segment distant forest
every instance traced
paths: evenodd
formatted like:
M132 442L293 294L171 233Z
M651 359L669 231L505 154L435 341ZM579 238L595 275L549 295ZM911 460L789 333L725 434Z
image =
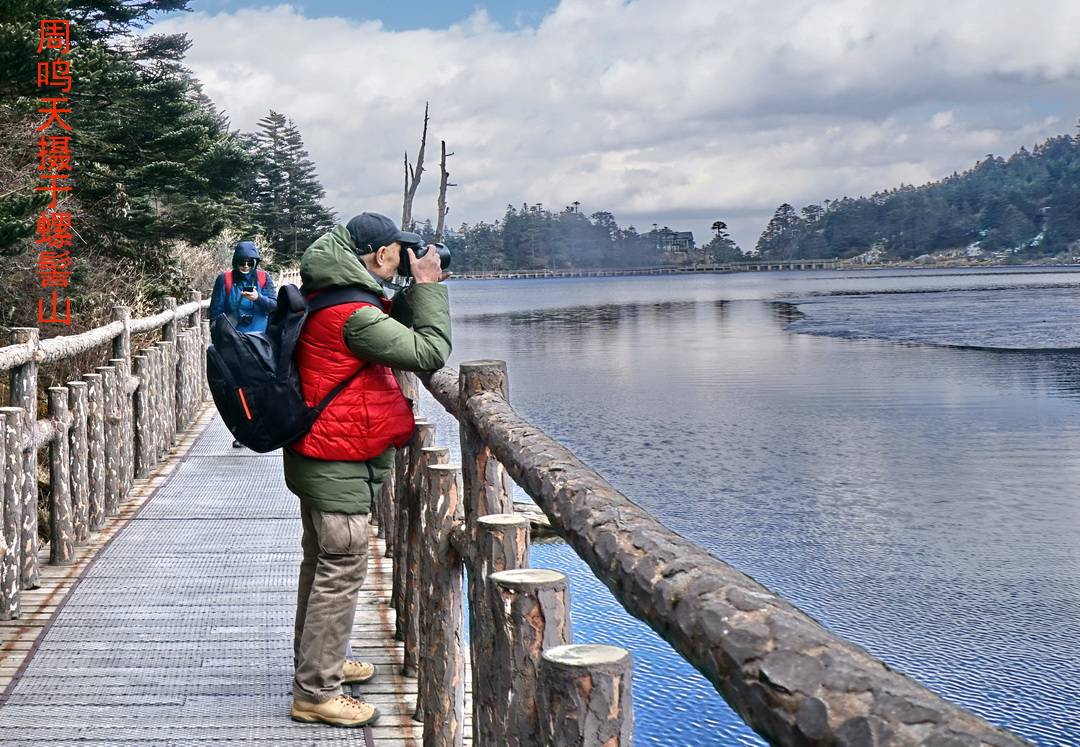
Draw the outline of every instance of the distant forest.
M826 200L823 205L808 205L798 212L788 203L779 207L755 246L755 254L768 259L852 257L876 249L880 256L906 259L951 249L963 249L971 256L988 256L1007 261L1075 253L1080 236L1080 137L1064 135L1050 138L1030 151L1023 147L1007 159L989 155L969 170L919 187L904 186L867 197Z
M1076 253L1080 239L1080 138L1062 134L1031 149L1022 148L1007 159L989 155L971 169L919 187L905 185L866 197L845 197L807 206L798 211L787 202L779 207L751 251L743 251L732 241L722 220L714 222L712 240L691 252L672 245L679 232L663 227L640 232L633 226L620 228L611 212L581 213L576 203L556 213L537 205L508 206L502 220L463 225L446 236L457 270L483 270L588 267L640 267L674 263L742 261L756 259L849 258L870 252L874 259L912 259L921 255L953 250L966 256L1008 262ZM429 223L417 227L430 238L434 235Z
M671 263L676 256L686 260L690 246L682 246L692 240L688 232L673 231L665 226L640 232L632 225L625 228L619 226L611 212L599 211L587 216L580 212L576 203L559 212L552 212L539 205L524 204L519 209L509 204L502 219L491 223L462 224L459 229L447 232L444 241L452 251L455 270L484 271L507 269L618 268L655 266ZM718 222L713 226L717 234L701 251L720 262L746 259L728 235L725 224ZM415 227L428 240L436 238L429 220Z

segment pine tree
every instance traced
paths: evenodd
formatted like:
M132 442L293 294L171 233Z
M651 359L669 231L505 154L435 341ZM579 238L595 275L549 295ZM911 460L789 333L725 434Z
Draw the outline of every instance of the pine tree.
M728 232L726 223L718 220L713 223L712 227L715 232L713 239L705 245L704 249L709 260L720 263L738 262L746 260L746 256L731 237Z
M249 163L243 148L182 62L189 45L183 35L135 34L161 12L186 9L188 0L37 0L0 4L0 206L0 275L9 281L0 290L0 304L6 311L3 323L34 324L33 305L18 297L39 293L25 269L37 249L31 236L46 193L37 193L37 96L35 70L38 25L41 18L70 18L71 50L68 56L75 74L69 96L73 134L70 192L58 197L58 210L72 213L75 264L69 294L78 310L78 324L91 325L116 302L135 304L164 295L184 295L189 284L176 255L179 243L202 243L228 226L246 223L250 212L240 192Z
M765 259L789 259L795 256L801 223L799 216L791 205L787 203L783 203L778 207L769 223L756 244L756 254Z
M283 264L298 261L304 250L313 240L334 226L333 213L324 207L325 191L317 177L315 167L304 147L302 137L295 123L283 114L271 110L257 125L259 129L253 139L257 175L253 185L252 199L255 205L255 216L275 253L276 263Z

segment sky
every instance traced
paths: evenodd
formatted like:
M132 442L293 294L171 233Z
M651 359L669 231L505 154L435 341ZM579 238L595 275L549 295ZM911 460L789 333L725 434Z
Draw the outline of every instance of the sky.
M1075 133L1080 109L1080 4L1074 0L904 0L506 0L497 3L315 0L291 5L227 0L194 0L192 13L166 15L148 32L187 33L193 44L186 61L235 128L249 131L272 108L296 121L340 220L369 209L400 218L403 158L416 158L425 101L430 103L429 143L413 216L435 218L440 139L450 152L449 225L499 220L508 204L537 203L556 211L577 200L584 212L610 211L621 225L647 230L655 223L693 232L699 244L710 239L712 222L723 219L742 248L752 248L778 204L804 205L934 180L968 168L988 154L1006 155L1056 134Z

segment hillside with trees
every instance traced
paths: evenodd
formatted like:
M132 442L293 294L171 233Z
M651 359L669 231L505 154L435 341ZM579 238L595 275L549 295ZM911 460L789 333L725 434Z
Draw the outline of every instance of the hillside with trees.
M798 211L786 202L778 208L756 244L756 253L763 259L852 257L875 249L883 257L910 259L929 253L958 250L972 256L1010 261L1075 254L1080 236L1080 137L1064 135L1051 138L1029 150L1022 148L1007 159L989 155L967 171L918 187L905 185L866 197L827 200L821 205L809 205Z
M70 132L53 126L48 134L70 136L70 155L49 155L48 166L62 164L64 175L55 180L71 190L58 192L54 213L70 217L70 237L56 249L70 252L72 274L65 294L73 300L72 325L45 324L43 334L75 332L107 321L112 304L127 303L136 315L155 307L163 295L185 296L189 287L208 288L215 274L228 265L232 245L239 239L257 237L269 260L292 261L334 218L321 203L325 196L296 126L284 115L271 111L252 135L234 131L183 63L190 42L182 35L139 34L159 13L187 9L190 0L37 0L0 3L0 277L0 326L37 325L36 299L43 294L35 272L41 250L40 219L52 197L42 190L46 162L40 133L42 97L62 97ZM38 50L41 19L70 19L70 51L61 53L72 74L68 90L38 87L39 62L62 57L58 50Z

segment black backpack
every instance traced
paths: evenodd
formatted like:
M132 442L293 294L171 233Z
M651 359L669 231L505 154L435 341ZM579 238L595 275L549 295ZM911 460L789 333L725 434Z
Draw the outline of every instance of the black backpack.
M333 287L320 292L309 304L297 287L288 283L279 289L276 310L270 314L266 333L239 333L226 313L214 319L211 331L212 344L207 348L207 377L210 390L219 413L236 440L256 452L268 452L294 442L306 434L324 409L368 364L361 364L355 372L337 385L314 407L307 405L300 390L299 372L293 358L303 325L310 312L344 303L365 302L382 309L380 299L373 293L353 287Z

